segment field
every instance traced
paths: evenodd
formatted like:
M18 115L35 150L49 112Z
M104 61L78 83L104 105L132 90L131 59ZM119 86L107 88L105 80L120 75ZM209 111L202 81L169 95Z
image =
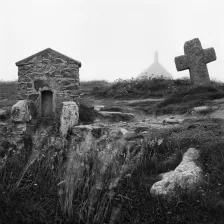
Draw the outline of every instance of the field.
M10 109L11 106L17 102L17 81L6 82L0 81L0 108Z
M0 170L0 195L1 199L0 210L1 223L76 223L99 224L103 223L116 224L131 223L135 224L158 223L204 223L209 224L224 223L224 130L224 121L222 117L212 116L218 111L198 115L194 118L191 113L193 107L204 105L219 107L218 112L223 113L224 84L213 82L210 87L191 87L189 80L147 80L143 81L127 80L119 80L114 83L103 81L81 82L82 96L80 110L80 124L91 123L99 116L99 112L93 109L97 105L104 105L104 111L132 112L139 120L135 122L114 122L112 131L105 134L106 138L97 138L92 135L88 135L80 142L74 145L71 140L72 136L67 136L67 140L61 140L55 145L48 145L48 139L56 135L53 133L54 127L48 127L42 126L43 130L48 130L49 135L38 140L34 150L29 144L29 138L25 135L24 144L22 150L9 139L10 132L12 128L10 121L7 127L0 125L0 155L1 159ZM192 147L199 149L201 153L199 163L203 169L204 183L190 194L180 190L178 197L171 200L160 197L153 197L150 193L151 186L160 179L159 174L175 169L181 163L183 152ZM142 121L148 118L177 116L182 116L185 120L179 125L161 126L142 126ZM144 131L148 131L146 136L131 141L120 138L119 133L113 131L122 128L121 124L132 129L136 137L142 136ZM0 108L10 108L15 100L14 95L8 89L3 97L11 101L0 99ZM79 155L74 151L79 150Z

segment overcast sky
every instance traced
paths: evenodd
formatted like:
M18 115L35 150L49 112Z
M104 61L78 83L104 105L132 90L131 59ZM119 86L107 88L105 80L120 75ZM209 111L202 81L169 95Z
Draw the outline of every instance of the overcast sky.
M209 73L212 79L224 81L224 4L222 0L101 0L1 0L0 9L0 80L12 80L17 79L17 69L15 62L49 47L66 55L82 62L82 66L80 70L80 80L105 79L111 81L119 78L128 79L136 76L153 62L154 51L158 49L160 62L175 78L189 75L189 71L176 72L174 57L184 54L183 46L185 41L198 37L201 41L203 48L214 47L217 55L217 61L208 64Z

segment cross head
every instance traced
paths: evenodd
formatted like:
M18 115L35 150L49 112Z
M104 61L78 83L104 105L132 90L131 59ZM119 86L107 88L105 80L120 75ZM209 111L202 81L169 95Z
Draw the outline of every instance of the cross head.
M196 85L208 85L210 84L210 80L208 71L206 63L207 64L208 63L216 60L216 54L214 48L211 48L203 49L200 40L196 38L189 41L185 42L184 47L184 51L185 55L175 57L175 62L177 71L182 71L188 69L189 69L190 73L190 77L193 84Z

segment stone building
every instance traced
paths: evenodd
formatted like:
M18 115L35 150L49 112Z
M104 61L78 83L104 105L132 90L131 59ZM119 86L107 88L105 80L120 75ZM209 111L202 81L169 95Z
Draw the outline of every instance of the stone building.
M79 105L79 68L81 67L81 63L78 61L68 57L54 50L48 48L44 50L20 61L16 63L18 70L18 100L31 100L37 108L37 113L38 117L51 117L55 114L61 112L62 108L62 102L73 101Z

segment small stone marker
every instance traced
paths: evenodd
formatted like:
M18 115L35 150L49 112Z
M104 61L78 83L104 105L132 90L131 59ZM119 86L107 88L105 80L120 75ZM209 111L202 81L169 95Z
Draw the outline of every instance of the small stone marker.
M210 84L210 80L208 71L206 63L207 64L208 63L216 60L216 54L214 48L211 48L203 49L200 40L196 38L189 41L185 42L184 47L184 53L186 54L178 57L175 57L175 62L177 71L180 71L188 69L190 70L190 76L191 80L194 85L208 85Z

